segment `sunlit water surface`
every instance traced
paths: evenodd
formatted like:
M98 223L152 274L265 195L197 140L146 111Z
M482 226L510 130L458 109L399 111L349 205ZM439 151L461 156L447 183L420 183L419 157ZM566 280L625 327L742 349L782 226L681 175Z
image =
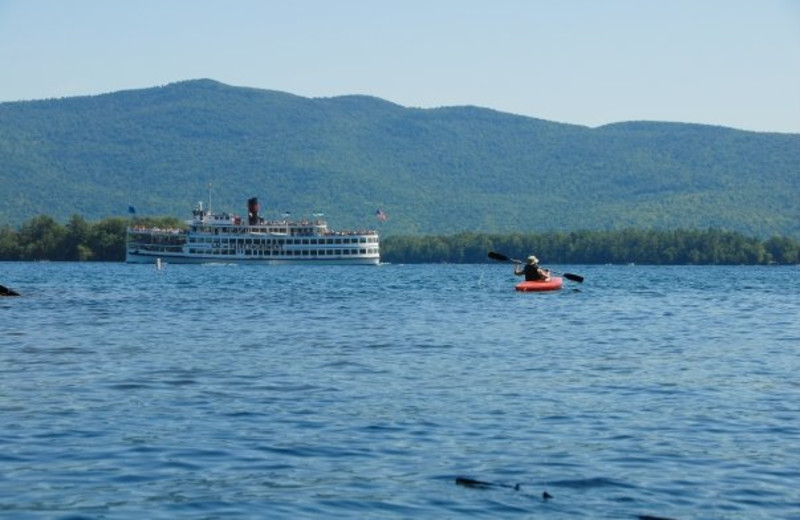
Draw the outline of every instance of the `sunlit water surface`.
M800 518L800 270L796 267L709 267L569 266L562 269L586 276L584 284L570 282L558 293L516 293L510 265L385 265L377 267L321 267L165 266L105 264L2 263L0 282L23 293L22 297L0 299L0 517L17 519L334 518L635 518L641 514L675 518ZM459 475L496 484L486 489L457 486Z

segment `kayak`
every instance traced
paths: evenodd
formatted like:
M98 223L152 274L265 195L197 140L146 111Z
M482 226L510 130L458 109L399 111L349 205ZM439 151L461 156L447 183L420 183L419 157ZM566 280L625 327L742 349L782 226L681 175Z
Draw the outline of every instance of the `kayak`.
M526 292L537 292L558 290L562 288L563 282L562 278L554 276L547 280L533 281L525 281L517 284L515 287L517 291Z

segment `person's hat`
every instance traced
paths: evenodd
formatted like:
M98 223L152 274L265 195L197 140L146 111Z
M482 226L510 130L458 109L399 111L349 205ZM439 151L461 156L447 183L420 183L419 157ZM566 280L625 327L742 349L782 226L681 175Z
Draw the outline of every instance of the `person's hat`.
M528 257L528 263L531 264L538 264L538 258L535 256L532 255Z

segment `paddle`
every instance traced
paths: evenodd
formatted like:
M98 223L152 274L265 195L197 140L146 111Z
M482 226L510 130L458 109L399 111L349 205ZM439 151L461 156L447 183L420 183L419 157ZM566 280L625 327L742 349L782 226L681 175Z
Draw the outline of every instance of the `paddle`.
M520 264L524 263L520 260L511 258L498 252L491 251L487 254L489 258L499 261L510 261L516 264ZM582 276L570 273L555 273L557 274L561 274L567 279L578 283L582 283L584 281L584 277Z
M500 253L494 252L495 251L491 251L488 253L488 257L495 260L502 261L510 261L514 263L520 264L524 263L521 260L513 259L506 256Z

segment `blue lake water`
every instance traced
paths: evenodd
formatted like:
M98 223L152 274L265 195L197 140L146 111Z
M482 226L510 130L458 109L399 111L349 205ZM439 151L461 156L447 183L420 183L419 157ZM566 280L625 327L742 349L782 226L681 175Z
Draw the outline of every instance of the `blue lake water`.
M0 518L26 519L325 518L634 518L651 515L680 519L800 518L800 267L565 266L560 269L586 276L584 284L565 281L565 290L554 293L516 293L510 265L384 265L377 267L319 267L169 266L160 271L149 265L54 263L0 263L0 282L23 293L23 297L0 299ZM486 489L457 486L459 476L500 484Z

